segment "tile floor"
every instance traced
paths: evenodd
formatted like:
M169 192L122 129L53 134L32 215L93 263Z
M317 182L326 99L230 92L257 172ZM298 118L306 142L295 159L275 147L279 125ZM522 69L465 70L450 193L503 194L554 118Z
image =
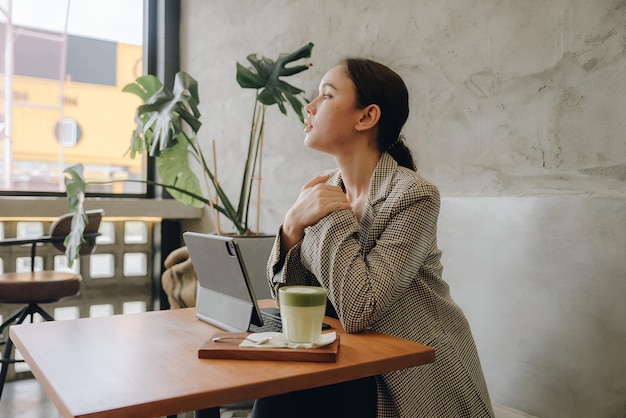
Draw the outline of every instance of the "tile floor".
M56 408L35 379L26 379L13 382L8 382L5 384L0 402L0 418L56 418L60 416Z

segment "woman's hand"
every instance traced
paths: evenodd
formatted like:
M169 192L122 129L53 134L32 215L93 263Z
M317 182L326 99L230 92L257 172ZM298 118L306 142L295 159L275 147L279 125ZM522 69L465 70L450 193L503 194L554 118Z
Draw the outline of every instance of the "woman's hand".
M304 231L306 227L316 224L321 219L329 213L345 209L352 209L343 191L340 187L325 184L330 175L325 175L316 177L304 185L296 201L287 212L283 224L281 240L284 253L292 247L304 237Z

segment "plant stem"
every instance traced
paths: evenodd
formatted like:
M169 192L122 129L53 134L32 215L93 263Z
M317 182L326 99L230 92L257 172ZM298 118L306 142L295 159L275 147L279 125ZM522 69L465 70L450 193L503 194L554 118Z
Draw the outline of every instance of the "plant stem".
M246 225L248 224L248 218L247 213L250 199L249 190L249 185L251 181L251 164L254 145L254 140L256 135L257 123L257 118L258 110L257 112L258 98L258 89L257 91L257 96L254 102L251 124L250 135L248 143L248 150L243 174L242 185L240 193L238 208L239 221Z
M264 130L265 110L265 106L263 106L263 113L260 131L259 132L259 137L257 151L258 163L257 186L257 206L256 213L257 217L256 222L256 232L259 233L260 231L260 221L261 199L262 172L263 147L264 143Z
M218 182L217 159L216 147L215 140L212 140L213 163L214 172L214 176L215 180L214 180L213 184L214 188L216 186ZM214 215L215 220L216 224L217 233L221 235L221 233L220 218L219 213L215 212ZM215 201L216 205L218 203L217 196Z

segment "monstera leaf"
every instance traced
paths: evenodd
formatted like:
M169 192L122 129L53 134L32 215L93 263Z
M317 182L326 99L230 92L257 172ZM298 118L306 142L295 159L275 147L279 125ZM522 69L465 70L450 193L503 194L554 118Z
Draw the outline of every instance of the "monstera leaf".
M138 154L146 154L155 158L159 181L126 179L100 182L90 180L89 184L109 184L115 182L136 182L164 187L177 201L196 207L208 205L231 221L238 234L243 235L254 234L249 227L248 218L252 186L255 181L260 182L260 161L262 154L261 147L264 129L265 107L276 104L282 113L286 114L285 102L289 103L302 123L304 119L303 106L307 102L302 90L280 79L304 71L311 65L288 65L299 59L310 57L313 45L309 43L294 52L280 55L276 61L253 53L247 57L252 67L247 68L238 63L236 78L240 86L257 90L254 99L250 134L239 196L231 201L215 177L201 150L197 134L202 125L200 121L198 83L193 77L182 71L176 74L172 91L165 87L164 83L153 75L142 76L125 86L122 90L138 96L142 102L135 111L135 127L128 152L133 159ZM66 169L66 191L72 210L82 217L86 215L82 207L87 183L83 179L81 164ZM82 224L77 216L76 228L72 225L71 243L77 253L86 220ZM197 175L190 165L190 159L199 164L202 173ZM201 187L199 179L206 180L205 189ZM257 205L257 218L260 209Z
M182 203L195 207L201 208L205 206L205 201L201 201L191 195L202 195L202 192L199 180L189 165L188 160L188 144L183 141L179 141L174 145L164 150L160 154L157 160L157 170L162 180L163 184L180 188L188 192L183 193L173 188L165 186L167 190L174 198Z
M144 103L137 108L135 120L137 126L132 136L130 153L132 158L148 149L150 156L159 156L164 150L174 146L178 135L184 132L190 140L194 140L196 134L201 127L200 114L198 107L199 102L197 81L185 72L176 73L173 92L169 91L155 76L150 75L141 77L124 87L122 91L132 93L143 99Z
M304 119L303 110L306 100L301 95L304 91L280 79L280 77L290 76L309 69L309 65L299 65L288 67L286 66L296 60L310 57L314 45L311 42L292 53L286 54L280 54L276 61L257 54L251 54L246 57L252 67L247 68L237 62L237 81L241 87L261 90L258 95L257 100L265 105L277 105L283 114L286 114L285 101L289 103L302 122Z

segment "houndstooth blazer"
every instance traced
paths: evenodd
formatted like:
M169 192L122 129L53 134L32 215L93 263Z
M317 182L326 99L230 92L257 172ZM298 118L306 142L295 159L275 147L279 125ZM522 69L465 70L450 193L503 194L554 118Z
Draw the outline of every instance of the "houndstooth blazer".
M489 396L469 324L460 308L452 301L447 283L442 280L441 252L437 246L436 234L440 200L437 188L411 170L399 167L389 154L383 153L371 178L368 198L360 224L350 210L344 210L331 213L305 231L305 237L285 255L284 264L280 263L280 232L268 261L268 278L274 299L280 285L320 285L328 290L328 297L347 333L370 329L435 347L436 363L402 370L378 376L378 417L434 418L471 417L494 417ZM340 173L335 169L327 183L338 186L342 184Z

